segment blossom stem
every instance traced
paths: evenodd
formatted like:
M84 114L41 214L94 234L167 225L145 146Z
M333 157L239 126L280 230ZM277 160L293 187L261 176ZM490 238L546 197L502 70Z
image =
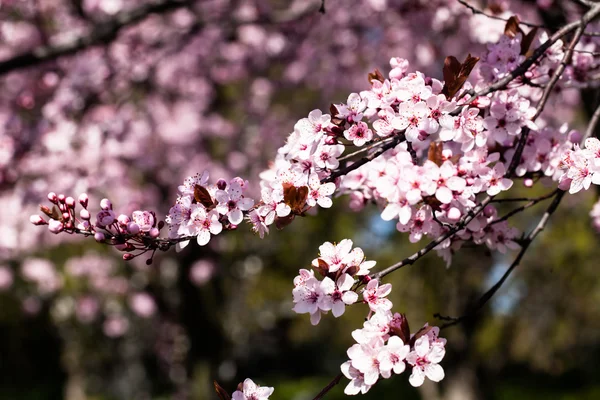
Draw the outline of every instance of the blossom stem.
M325 394L326 394L336 385L337 385L344 375L342 374L344 373L339 373L338 375L334 377L332 381L327 384L313 399L314 400L319 400L323 398Z

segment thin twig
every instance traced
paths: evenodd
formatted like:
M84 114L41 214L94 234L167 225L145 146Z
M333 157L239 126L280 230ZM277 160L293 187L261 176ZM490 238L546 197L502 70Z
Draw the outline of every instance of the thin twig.
M390 137L373 143L367 146L362 147L354 152L346 155L337 159L339 160L337 161L341 162L345 161L358 155L364 152L368 151L372 149L380 146L393 140L394 140L394 137Z
M583 144L587 138L592 137L600 120L600 103L592 115L592 116L588 125L585 133L581 140L580 144L583 145Z
M566 192L561 190L557 190L554 200L549 206L544 214L540 219L537 225L529 234L526 238L521 241L521 249L511 265L499 280L487 291L482 295L476 304L472 308L470 312L458 318L448 317L442 317L441 319L452 321L441 326L440 330L457 324L467 319L473 318L494 295L500 288L512 272L520 263L527 250L533 241L537 236L545 227L550 217L554 213L563 197ZM434 315L439 317L439 313Z
M352 164L344 168L335 171L328 177L323 179L321 183L333 182L337 178L341 176L346 175L350 172L357 169L363 165L373 160L378 157L386 151L393 148L402 141L405 139L403 134L395 136L393 140L379 148L374 152L368 156L363 157Z
M63 43L38 47L30 51L0 62L0 76L16 69L38 65L44 62L56 59L62 56L74 54L79 51L99 44L108 43L115 39L122 28L133 24L142 20L151 14L156 13L164 13L173 10L191 5L192 1L188 0L177 1L173 0L159 0L136 8L128 11L123 11L107 22L100 23L93 27L89 34L76 37Z
M313 399L314 400L318 400L322 399L324 395L330 391L334 386L338 384L342 377L344 376L343 373L339 373L334 379L317 394Z
M560 189L556 189L550 193L531 200L527 203L523 205L512 210L503 216L489 223L488 226L496 224L507 220L511 217L537 204L538 203L556 195L559 190Z
M469 103L479 96L484 96L488 94L505 88L510 82L524 74L538 59L544 55L545 51L564 36L581 26L585 26L600 14L600 4L590 9L581 19L567 24L553 34L549 39L534 50L533 54L524 61L506 76L478 92L473 93L471 97L457 109L459 113L463 105Z
M452 228L437 238L428 243L427 245L415 253L399 262L392 265L383 270L370 275L370 279L379 279L407 265L411 265L421 258L447 239L454 235L463 228L480 213L482 212L486 205L490 203L493 197L492 196L488 196L478 205L471 210Z
M509 19L501 17L495 15L489 14L481 10L480 10L463 0L456 0L461 4L471 10L473 14L479 14L488 17L488 18L507 22ZM541 28L548 29L542 25L537 24L524 21L519 21L519 25L520 24L530 27L537 28Z

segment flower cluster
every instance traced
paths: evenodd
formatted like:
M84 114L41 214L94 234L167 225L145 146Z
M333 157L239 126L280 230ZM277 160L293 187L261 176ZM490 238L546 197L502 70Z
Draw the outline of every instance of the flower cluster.
M583 189L587 190L593 182L595 184L600 184L600 141L596 138L589 138L585 140L584 149L576 145L574 150L566 152L562 160L561 167L564 171L560 178L560 184L563 189L569 189L569 193L576 193Z
M357 342L346 351L350 360L341 365L341 370L350 381L344 392L349 395L365 393L378 381L379 377L388 378L393 374L402 374L408 366L412 371L409 380L411 385L417 387L423 384L425 377L435 382L441 381L444 377L444 372L439 363L445 355L445 349L446 339L439 338L439 328L426 325L417 332L411 335L406 317L402 314L397 313L393 314L388 310L379 310L366 321L362 329L355 330L352 335Z
M126 260L130 260L138 256L133 251L146 251L150 248L157 248L158 244L153 246L148 244L151 240L159 237L161 228L165 224L157 221L156 215L153 211L141 210L133 211L131 215L121 214L117 215L113 209L112 202L108 199L102 199L100 203L100 209L95 216L95 222L92 221L92 215L88 208L89 199L86 193L79 195L78 202L83 208L76 213L77 201L72 197L50 192L46 198L53 204L52 209L41 204L40 209L48 218L47 220L39 214L31 215L30 222L36 225L47 225L51 233L58 234L62 232L69 233L79 233L89 236L93 236L97 242L113 245L119 250L126 252L122 257Z
M357 343L348 350L350 360L341 365L341 370L350 381L345 390L346 394L366 393L380 377L388 378L393 374L401 374L408 364L412 371L409 381L414 386L421 386L425 377L437 382L444 378L443 369L438 364L444 356L446 340L438 337L439 328L426 326L413 335L409 332L408 322L405 316L391 311L393 304L387 297L393 287L390 283L381 285L378 280L369 278L369 271L375 265L375 261L365 261L363 251L357 247L352 249L353 242L347 238L337 244L327 242L320 246L320 256L312 261L313 270L301 269L299 275L294 279L293 300L295 304L293 310L300 314L309 313L311 317L311 322L314 326L320 321L321 315L331 310L335 318L343 315L346 306L357 302L359 296L356 291L363 283L368 282L362 291L363 302L369 306L368 317L362 329L355 330L352 334ZM315 275L315 269L324 278L320 282ZM355 277L361 278L355 283Z
M358 299L358 294L352 290L355 283L355 278L366 278L370 269L375 265L375 261L366 261L362 250L358 247L352 248L353 242L347 238L336 244L326 242L319 247L320 256L312 261L314 270L301 269L298 276L294 278L294 288L292 292L294 303L294 311L300 314L309 313L312 325L316 325L320 321L321 315L331 310L335 318L344 314L346 305L354 304ZM371 297L367 297L367 293L377 289L377 280L372 280L369 284L369 291L365 291L365 298L370 306L384 301L383 297L391 290L391 285L383 285L376 294L374 291ZM324 279L320 281L315 274L315 269ZM381 292L387 290L386 294Z
M169 226L169 237L173 239L183 237L196 237L197 242L200 246L204 246L210 241L211 235L217 235L224 229L235 229L243 220L244 214L254 206L254 200L242 194L249 183L238 177L232 179L229 183L223 179L219 179L216 184L208 185L209 173L205 171L201 174L186 178L183 184L178 187L180 194L175 204L169 211L166 221ZM189 240L178 242L178 248L182 249L189 244Z

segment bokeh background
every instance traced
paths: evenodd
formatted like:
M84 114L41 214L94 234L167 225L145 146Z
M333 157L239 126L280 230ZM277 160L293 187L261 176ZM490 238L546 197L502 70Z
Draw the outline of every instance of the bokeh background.
M414 68L440 79L444 57L480 54L503 33L504 22L477 15L456 0L371 0L325 1L325 14L317 12L322 1L234 0L168 1L125 0L4 0L0 2L0 399L132 400L159 399L217 399L211 383L214 379L230 391L247 376L259 384L275 387L274 399L312 399L337 373L353 340L349 332L363 325L364 309L352 306L341 319L325 318L314 328L306 316L292 313L292 280L299 268L307 268L323 242L350 238L383 268L418 250L372 207L359 214L350 212L345 198L337 199L333 208L302 219L262 240L244 228L213 238L208 247L189 246L184 252L160 254L149 267L142 258L125 263L117 251L80 238L53 235L28 221L49 191L75 196L87 191L94 211L105 196L111 199L118 213L150 208L163 217L176 199L176 188L186 176L208 169L213 179L241 176L250 181L252 194L258 194L258 177L297 121L314 109L345 101L349 93L367 88L367 73L377 68L387 73L391 56L406 57ZM448 340L444 382L414 390L403 375L380 381L364 399L600 399L600 319L599 238L588 215L597 194L590 192L568 197L507 283L477 316L442 332ZM475 246L461 251L449 269L433 254L391 275L393 310L406 313L414 330L426 322L441 324L432 314L462 316L503 273L514 255L500 256ZM479 9L503 19L513 15L555 29L584 10L577 2L566 0L470 2ZM560 93L558 115L575 126L584 126L597 93L573 90ZM512 222L524 230L530 229L544 209L538 205ZM33 57L16 57L40 48L73 50L58 57L34 51ZM537 196L549 189L518 189L513 195ZM342 399L346 379L325 398Z

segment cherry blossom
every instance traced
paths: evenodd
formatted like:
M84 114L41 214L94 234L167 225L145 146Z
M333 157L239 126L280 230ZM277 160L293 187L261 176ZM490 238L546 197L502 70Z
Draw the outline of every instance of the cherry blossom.
M396 374L403 373L406 367L404 360L410 351L410 346L405 344L398 336L394 336L389 339L387 343L379 353L377 357L379 362L379 367L381 374L384 378L390 378L392 370Z
M423 384L425 377L435 382L441 381L444 377L444 371L438 363L443 359L445 352L443 347L431 342L429 336L425 335L417 339L414 346L414 350L409 353L406 357L406 361L412 366L412 373L409 379L410 384L415 387L421 386Z
M197 241L200 246L206 245L210 240L210 234L217 235L222 231L222 225L219 221L219 213L215 210L207 211L204 205L200 204L192 204L189 222L185 225L180 226L178 233L182 235L197 236Z
M385 310L389 310L392 308L392 304L390 300L385 298L391 291L392 287L391 284L386 284L379 286L379 282L377 279L373 279L368 283L363 295L364 300L369 306L372 311Z
M256 385L250 378L246 378L243 383L242 390L236 390L232 395L232 400L268 400L269 396L274 392L274 388L270 387Z

